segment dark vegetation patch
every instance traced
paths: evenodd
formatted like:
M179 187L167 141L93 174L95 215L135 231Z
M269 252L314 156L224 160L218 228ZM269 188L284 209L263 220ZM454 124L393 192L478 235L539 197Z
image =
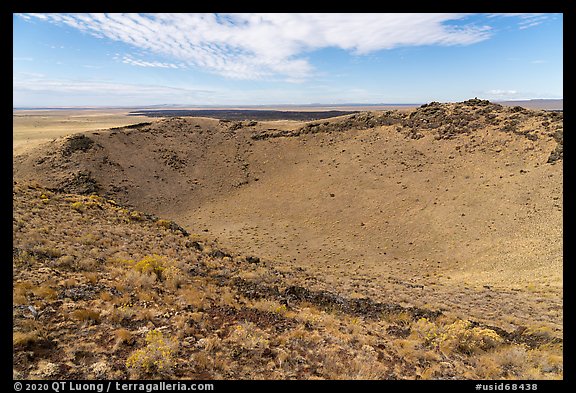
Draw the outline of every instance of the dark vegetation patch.
M88 137L82 134L77 134L71 136L66 140L62 149L62 154L64 157L68 157L74 153L79 151L84 152L90 149L94 145L94 141Z
M109 129L111 130L115 130L130 129L135 129L142 128L148 126L152 124L151 122L140 122L142 123L138 123L124 126L117 127L113 127Z
M305 121L335 117L357 112L359 111L339 111L335 110L327 111L289 111L267 110L200 110L146 110L134 112L130 112L130 116L167 117L207 117L225 120L258 120L262 121L267 120L301 120Z

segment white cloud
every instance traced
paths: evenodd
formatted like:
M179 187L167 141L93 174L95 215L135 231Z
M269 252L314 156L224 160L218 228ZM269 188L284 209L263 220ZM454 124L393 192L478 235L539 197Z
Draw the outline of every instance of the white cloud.
M552 17L555 17L555 14L541 13L498 13L494 14L490 14L489 17L512 17L518 19L518 28L521 30L536 26L542 24L546 20Z
M245 79L282 78L286 80L301 81L314 73L314 68L306 57L307 53L324 48L338 48L356 55L361 55L402 46L435 45L468 45L488 39L491 35L491 27L482 25L473 25L466 22L467 14L320 14L311 13L307 14L24 14L23 18L29 20L33 18L69 26L99 38L105 38L125 43L140 51L174 61L138 60L126 56L122 61L128 64L144 67L169 67L194 66L231 78Z
M15 105L29 105L30 103L56 105L109 105L112 101L116 105L131 104L152 104L176 102L187 102L204 101L212 97L220 98L219 92L207 89L153 85L148 85L108 82L94 81L85 81L62 79L48 79L41 75L28 74L24 75L16 74L13 79L13 101Z
M494 89L486 91L486 94L493 96L501 97L508 96L514 96L518 94L518 91L514 90Z
M124 56L121 61L123 63L141 67L162 68L170 68L174 69L181 68L185 65L179 65L172 63L163 62L155 61L147 61L143 60L135 59L129 56Z
M112 83L83 81L60 80L40 79L29 79L25 80L21 79L14 79L13 84L14 90L25 91L43 91L66 92L95 92L101 94L109 94L117 92L140 92L152 90L156 92L171 92L179 89L175 88L156 87L141 85L136 85Z
M520 19L519 25L519 29L525 29L539 25L545 21L547 18L548 20L548 15L544 14L526 14L528 15L521 16Z
M32 17L44 20L48 19L46 15L38 13L30 13L26 14L20 13L22 14L16 14L20 17L26 20L32 20Z

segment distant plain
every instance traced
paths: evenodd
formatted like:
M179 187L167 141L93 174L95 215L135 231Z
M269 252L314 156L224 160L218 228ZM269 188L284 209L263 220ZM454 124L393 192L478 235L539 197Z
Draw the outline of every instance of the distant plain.
M13 154L20 154L40 144L56 138L80 132L97 129L105 129L115 127L120 127L141 122L156 121L160 119L144 116L136 116L132 113L142 110L165 110L169 109L186 110L267 110L290 111L324 111L337 110L341 111L390 110L408 111L419 106L420 104L393 104L389 105L301 105L239 106L212 106L200 107L178 106L130 108L55 108L13 109ZM506 106L512 106L519 105L529 109L559 110L563 109L563 100L533 100L529 101L505 101L500 103Z

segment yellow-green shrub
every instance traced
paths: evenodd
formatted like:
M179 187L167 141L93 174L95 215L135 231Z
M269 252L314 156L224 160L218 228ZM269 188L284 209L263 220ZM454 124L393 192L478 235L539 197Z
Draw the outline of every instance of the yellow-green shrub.
M83 212L88 208L93 208L100 205L101 204L93 200L90 200L85 202L81 201L72 202L71 207L74 211L75 210L79 212Z
M147 333L146 340L147 346L133 352L126 361L126 367L147 373L156 372L163 374L169 374L174 366L178 347L177 339L173 338L166 338L160 330L152 330Z
M146 256L142 259L134 264L134 268L138 271L142 273L154 273L159 278L164 270L165 270L166 258L162 256L155 254L152 255Z
M425 346L438 350L447 355L453 352L458 352L464 354L471 354L485 351L496 347L504 341L494 330L478 327L472 327L471 321L463 320L457 320L451 324L443 325L438 325L425 318L422 318L412 325L412 332L423 340Z

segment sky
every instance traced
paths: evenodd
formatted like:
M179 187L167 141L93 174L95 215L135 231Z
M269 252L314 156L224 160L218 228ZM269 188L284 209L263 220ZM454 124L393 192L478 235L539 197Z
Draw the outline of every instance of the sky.
M384 14L380 13L316 14L93 14L13 14L13 107L186 105L190 106L344 104L419 104L433 101L456 102L476 97L493 101L528 99L563 99L563 14Z

